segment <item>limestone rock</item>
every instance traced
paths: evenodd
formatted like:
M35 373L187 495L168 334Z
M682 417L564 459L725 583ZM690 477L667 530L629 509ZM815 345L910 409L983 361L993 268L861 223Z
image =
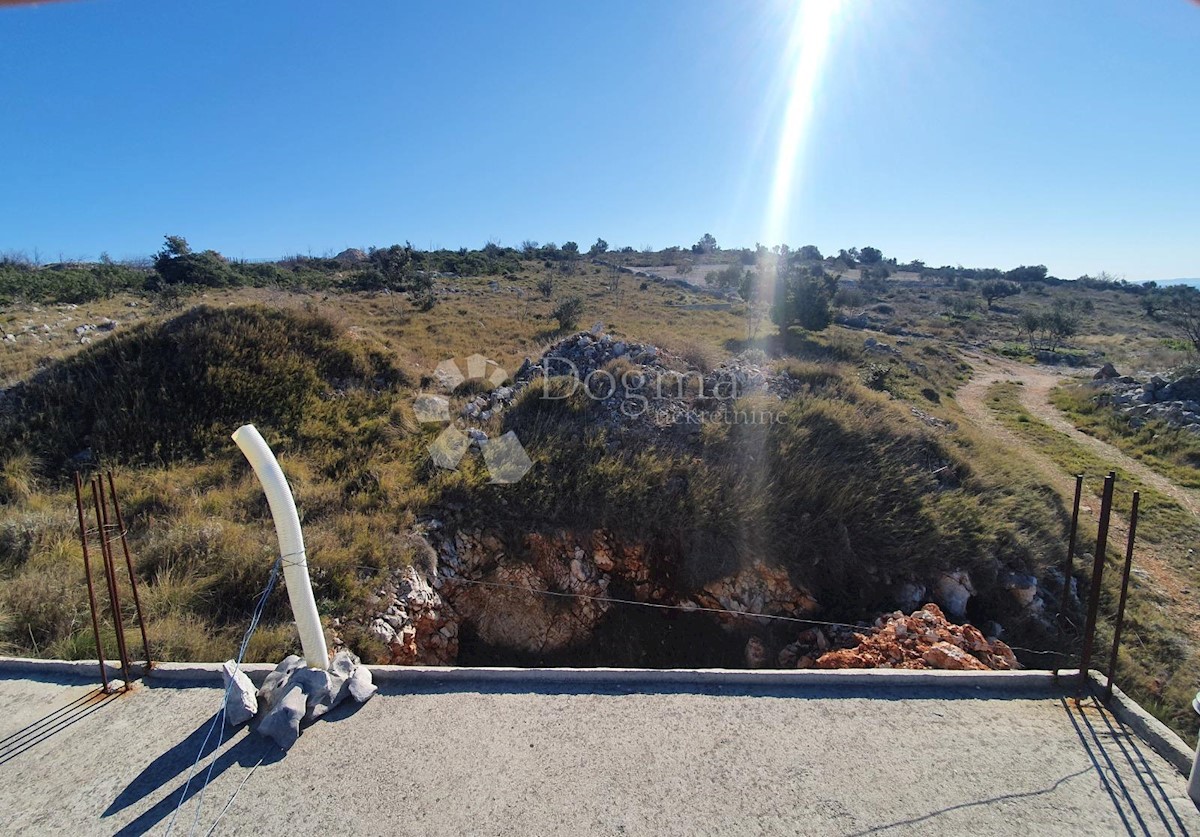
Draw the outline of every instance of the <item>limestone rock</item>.
M274 671L268 674L258 694L260 705L267 708L275 702L277 694L284 685L293 671L303 666L303 659L296 655L290 655L279 663Z
M968 572L964 570L956 570L942 575L935 584L934 592L935 598L950 615L957 618L965 617L968 600L976 593Z
M755 669L765 668L769 664L770 656L766 646L760 638L756 637L751 637L747 643L744 651L746 664L748 668Z
M376 693L378 688L373 682L373 677L368 667L359 665L354 671L349 680L349 693L356 702L363 703Z
M288 684L265 714L258 726L258 732L272 739L281 749L288 750L299 737L299 725L306 712L307 698L302 688L297 684Z
M222 667L222 675L226 689L225 698L225 720L229 726L236 727L251 720L258 712L257 690L247 675L238 666L235 660L227 660Z

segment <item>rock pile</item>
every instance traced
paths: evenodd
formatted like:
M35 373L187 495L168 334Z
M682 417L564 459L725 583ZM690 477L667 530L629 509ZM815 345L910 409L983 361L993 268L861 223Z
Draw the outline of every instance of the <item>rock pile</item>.
M809 629L778 653L778 665L782 668L820 668L824 669L873 668L968 670L1013 670L1021 667L1011 649L999 639L988 639L971 624L960 625L949 622L937 605L929 603L907 617L900 611L876 619L873 631L834 627Z
M260 715L256 731L270 738L285 751L299 738L300 724L322 717L348 697L362 704L377 691L370 672L352 652L344 650L337 653L327 670L307 668L301 658L295 655L288 656L268 675L261 689L256 690L247 675L238 668L233 660L226 661L222 669L226 687L225 710L226 722L231 726L238 726Z
M565 377L574 381L572 392L583 394L594 403L602 423L617 428L697 425L728 410L736 400L753 394L785 399L799 388L796 382L786 375L774 373L766 364L766 356L760 351L750 350L706 372L696 368L684 358L652 344L623 341L603 332L601 323L590 331L572 335L551 346L536 363L527 357L515 376L513 383L478 398L464 409L464 416L488 416L508 403L518 392L531 385L541 386L544 378Z
M1200 434L1200 370L1185 374L1170 382L1156 375L1143 383L1129 376L1117 376L1110 363L1100 370L1094 378L1093 385L1103 390L1095 399L1100 406L1110 406L1128 417L1132 426L1139 427L1148 419L1160 419L1173 427L1182 428L1190 432Z

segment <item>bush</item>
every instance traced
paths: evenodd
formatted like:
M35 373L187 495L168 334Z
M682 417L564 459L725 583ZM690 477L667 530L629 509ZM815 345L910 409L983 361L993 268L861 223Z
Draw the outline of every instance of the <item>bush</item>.
M558 321L560 330L565 331L573 329L577 326L584 310L584 303L581 297L574 296L563 300L552 310L552 317Z

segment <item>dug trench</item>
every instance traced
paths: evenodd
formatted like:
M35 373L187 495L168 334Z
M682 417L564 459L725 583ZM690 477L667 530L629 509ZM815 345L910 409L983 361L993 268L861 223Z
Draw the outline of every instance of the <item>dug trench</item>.
M997 638L998 633L1045 644L1050 630L1043 597L1010 587L998 599L976 594L963 599L972 582L961 575L944 578L927 590L905 589L901 609L848 612L821 606L812 593L789 578L788 573L753 560L732 574L693 586L671 569L681 564L667 549L623 543L604 531L531 533L516 538L482 530L448 533L438 527L425 533L427 547L416 565L398 573L394 583L377 590L377 614L365 624L336 623L335 644L343 643L342 632L367 635L378 663L492 666L691 668L814 668L1005 669L1023 667L1009 645Z

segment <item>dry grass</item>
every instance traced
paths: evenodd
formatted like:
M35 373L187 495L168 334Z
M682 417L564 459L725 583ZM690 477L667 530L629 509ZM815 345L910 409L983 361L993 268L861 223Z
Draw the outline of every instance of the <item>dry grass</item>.
M454 505L468 518L527 530L552 526L604 527L650 543L696 582L758 555L788 565L798 583L814 586L833 613L869 615L898 581L954 566L969 566L987 591L999 566L1036 570L1059 556L1064 512L1052 493L1015 471L1002 448L971 431L928 428L911 415L909 403L949 420L957 418L944 397L964 373L955 355L935 339L911 338L893 359L890 393L870 393L858 381L864 333L836 327L818 335L793 331L748 341L740 310L691 310L705 297L625 277L613 292L611 271L586 264L570 274L530 261L513 276L439 280L439 304L431 311L416 311L401 295L242 289L206 291L189 300L219 310L250 304L331 322L338 341L382 352L412 383L369 395L305 398L299 421L268 436L291 482L303 520L321 612L331 617L361 615L384 574L416 558L407 533L416 517ZM437 362L480 352L511 372L555 338L554 304L568 295L584 298L583 328L601 321L613 336L665 345L689 365L703 370L745 349L757 349L797 381L797 397L777 408L788 422L764 427L713 424L688 442L627 443L599 427L585 400L543 401L527 393L517 406L485 428L491 435L516 428L535 461L534 472L514 487L491 486L477 456L452 473L431 467L426 447L439 428L418 425L409 406L415 390L430 387ZM146 461L113 455L139 573L143 581L156 655L170 659L223 659L232 653L275 554L269 514L258 486L221 426L201 457ZM6 457L0 475L0 640L14 653L83 657L94 653L89 629L79 616L82 564L72 518L73 496L54 465L20 453ZM953 335L960 327L939 317L918 289L899 284L888 296L893 323ZM249 659L277 659L296 646L282 591L274 593ZM10 382L65 356L83 357L65 337L61 344L20 343L3 357L0 375ZM133 320L157 325L177 313L125 307L133 298L119 297L71 311L77 320L120 319L119 338ZM6 317L57 323L62 309L6 308ZM553 275L554 299L544 299L536 286Z

